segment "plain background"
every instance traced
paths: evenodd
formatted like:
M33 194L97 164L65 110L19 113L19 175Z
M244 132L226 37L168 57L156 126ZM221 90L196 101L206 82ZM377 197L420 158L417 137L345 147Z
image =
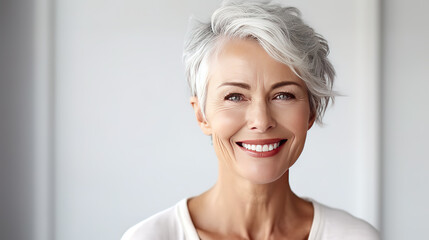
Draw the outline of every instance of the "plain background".
M0 239L118 239L128 227L184 198L198 194L210 187L216 181L217 163L209 139L199 130L188 102L189 94L184 78L181 54L189 16L193 14L199 19L207 20L220 1L73 1L1 1L1 11L0 164ZM331 49L330 57L337 70L336 89L343 94L327 112L324 127L315 126L310 131L303 154L291 170L292 188L299 194L348 211L367 220L381 229L383 239L414 239L424 236L425 224L429 211L425 204L429 199L425 184L429 179L426 173L429 169L425 138L428 133L429 111L424 102L429 86L425 72L429 54L428 46L429 32L425 24L429 19L425 14L429 7L426 1L413 0L406 3L400 0L382 1L378 7L366 9L361 1L308 1L283 1L301 10L304 19L329 41ZM376 34L371 35L373 27L367 23L381 24ZM34 19L42 19L46 22L40 26ZM375 11L378 19L370 19ZM364 46L380 46L373 49Z

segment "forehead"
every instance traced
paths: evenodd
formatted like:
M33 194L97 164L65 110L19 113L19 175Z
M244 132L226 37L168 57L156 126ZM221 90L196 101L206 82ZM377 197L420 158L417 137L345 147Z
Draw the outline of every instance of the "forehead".
M288 66L272 58L256 40L252 39L233 39L222 42L218 50L214 55L211 61L210 67L211 71L210 75L215 78L222 78L220 79L240 77L241 78L246 78L240 80L251 80L257 78L271 79L276 81L285 80L290 80L301 81Z

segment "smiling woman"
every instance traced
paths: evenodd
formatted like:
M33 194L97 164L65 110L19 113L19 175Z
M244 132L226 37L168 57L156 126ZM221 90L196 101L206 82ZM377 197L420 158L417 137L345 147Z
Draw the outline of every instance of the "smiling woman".
M308 131L315 122L321 122L326 107L334 95L332 88L334 70L327 58L328 46L325 40L302 21L297 9L269 3L252 3L244 2L225 2L213 15L210 23L201 23L194 28L185 47L184 57L188 79L193 95L190 101L198 123L204 134L211 136L219 165L218 180L212 188L198 196L183 200L173 207L151 217L129 229L122 240L153 239L343 239L379 239L376 230L367 223L343 211L327 207L312 200L301 198L292 192L289 182L289 169L298 159L304 147Z

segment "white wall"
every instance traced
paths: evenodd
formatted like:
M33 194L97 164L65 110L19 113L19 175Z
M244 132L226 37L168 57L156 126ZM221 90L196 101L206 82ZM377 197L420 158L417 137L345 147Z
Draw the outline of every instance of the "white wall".
M215 182L217 174L217 162L208 138L199 130L188 102L189 94L185 81L181 59L183 41L189 16L194 13L198 18L206 20L218 5L218 1L99 1L72 1L58 0L56 6L56 138L55 178L56 210L56 239L118 239L127 228L154 213L172 205L183 198L195 195L207 189ZM293 189L300 195L311 197L326 204L345 209L376 224L378 212L375 208L377 198L370 189L361 190L368 178L371 186L377 184L370 170L363 165L362 152L367 151L361 141L360 132L369 131L359 121L362 90L361 73L367 61L361 61L362 45L359 34L367 34L362 29L361 1L290 1L290 5L299 6L305 19L329 40L332 49L331 58L338 71L336 89L346 96L339 97L335 106L327 112L325 128L315 126L310 132L306 148L301 158L291 171Z
M428 70L429 58L429 29L427 25L429 21L427 13L429 9L429 2L422 0L403 1L399 0L393 0L384 2L383 9L383 90L382 95L383 109L382 114L383 132L382 136L383 142L383 192L382 217L383 239L423 239L427 234L429 191L427 185L429 181L429 153L428 149L429 123L429 109L427 105L429 88Z
M216 163L208 139L199 132L188 103L188 93L183 76L183 67L181 63L181 53L188 17L193 12L204 16L218 3L197 1L57 1L57 49L56 114L57 124L56 137L57 141L56 170L56 225L57 239L118 239L127 227L147 216L174 203L184 197L195 194L207 188L214 182L216 174Z

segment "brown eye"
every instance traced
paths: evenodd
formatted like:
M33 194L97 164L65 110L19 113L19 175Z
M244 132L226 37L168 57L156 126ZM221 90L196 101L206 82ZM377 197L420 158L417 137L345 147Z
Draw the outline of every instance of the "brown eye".
M277 94L276 94L274 98L276 100L288 100L295 99L295 97L292 93L282 92Z
M239 102L243 100L244 100L244 98L242 94L234 93L230 94L225 97L225 100L235 102Z

